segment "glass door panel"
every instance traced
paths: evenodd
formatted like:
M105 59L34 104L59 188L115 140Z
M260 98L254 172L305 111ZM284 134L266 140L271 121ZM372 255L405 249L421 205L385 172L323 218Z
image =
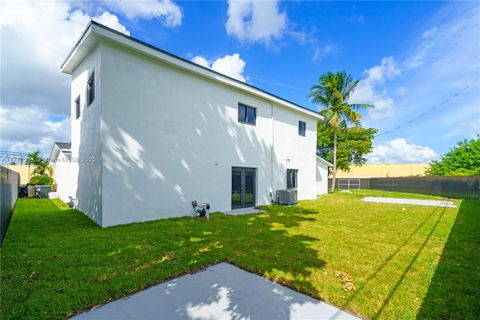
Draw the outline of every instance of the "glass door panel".
M242 169L240 168L232 168L232 208L237 208L242 206L242 201L241 197L242 189Z
M245 170L244 168L244 185L243 189L244 191L243 198L244 202L243 206L250 207L255 205L255 169L246 168Z

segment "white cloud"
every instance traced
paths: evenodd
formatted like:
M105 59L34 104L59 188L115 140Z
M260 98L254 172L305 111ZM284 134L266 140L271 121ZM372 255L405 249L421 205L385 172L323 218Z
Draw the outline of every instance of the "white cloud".
M93 21L94 20L113 29L128 35L130 35L130 33L126 28L126 27L121 24L117 16L116 16L112 14L107 11L105 11L102 15L95 17L93 17Z
M238 53L231 55L227 55L222 58L216 59L212 64L211 68L216 71L230 76L241 81L245 82L245 79L243 75L245 65L246 65L245 61L241 59Z
M50 136L45 136L36 141L29 140L17 141L6 141L2 143L2 147L10 151L20 152L27 153L34 151L40 150L43 157L48 157L52 148L53 144L56 140Z
M425 64L431 57L432 52L437 44L438 44L438 40L442 38L438 27L432 27L422 33L421 38L419 42L414 50L411 55L407 57L403 63L404 69L413 69L418 68Z
M181 25L183 16L181 8L171 0L156 0L144 1L124 0L122 1L104 1L105 6L115 12L122 14L129 19L140 18L147 19L158 18L162 20L163 24L169 27L176 27Z
M90 20L95 20L121 32L129 34L128 30L120 23L118 17L107 11L92 16L80 9L73 8L69 2L55 1L7 1L0 1L0 24L2 36L1 57L0 55L2 83L0 90L2 109L2 135L1 140L2 148L7 148L13 151L22 151L29 146L44 148L44 144L51 137L69 141L68 120L58 122L54 119L68 119L70 112L70 77L60 72L60 66ZM38 130L31 130L38 126Z
M338 51L338 47L332 44L329 44L322 47L316 47L313 54L312 59L315 62L321 61L325 57Z
M235 53L232 55L226 55L223 57L217 59L210 64L208 60L201 56L195 56L192 61L200 65L210 68L215 71L219 72L226 75L241 81L245 82L246 80L243 74L245 65L246 65L245 61L241 59L239 53Z
M278 1L238 1L228 0L228 6L226 28L227 34L238 39L243 42L258 42L266 44L267 46L271 45L273 39L281 39L288 27L288 20L286 12L281 12L278 5Z
M299 27L289 20L286 8L281 9L278 0L269 0L265 1L261 0L228 0L227 21L225 25L226 31L229 36L237 39L242 43L248 44L255 43L259 43L263 44L268 48L277 51L283 46L293 42L297 45L307 46L312 55L312 61L318 62L330 55L334 54L339 51L337 45L333 44L323 44L319 42L316 36L316 30L315 26Z
M426 163L439 158L439 155L431 148L427 146L421 146L413 144L409 144L404 138L398 138L376 146L374 146L373 152L366 156L368 163Z
M422 38L424 39L428 39L438 34L438 28L436 27L432 27L432 28L422 33Z
M401 52L406 58L398 63L402 72L401 77L386 81L384 86L393 93L398 87L403 86L408 87L408 93L395 96L395 104L394 117L384 118L380 121L372 121L368 124L377 128L382 132L391 131L381 138L390 138L392 134L400 134L408 140L414 139L418 144L432 146L438 153L444 153L459 140L475 136L476 130L475 125L480 117L480 98L479 81L475 82L480 73L478 58L480 50L480 43L477 38L480 30L480 7L471 3L455 4L447 4L434 15L424 22L428 27L419 32L419 36Z
M364 72L365 76L365 79L361 80L351 99L351 103L363 103L372 104L376 107L369 110L367 116L367 121L376 121L393 115L394 111L395 103L394 99L389 96L388 92L384 86L386 80L395 78L402 73L393 57L384 57L379 65L372 67Z
M70 141L70 120L68 117L52 120L47 109L36 106L18 107L7 109L0 107L0 111L2 126L1 148L11 151L24 152L30 152L36 150L41 150L44 155L47 155L51 148L53 141L59 141L66 142Z
M194 56L196 57L192 58L192 62L193 62L202 66L210 68L210 64L207 59L201 56Z
M401 72L396 63L393 57L384 57L379 65L373 67L365 71L367 77L364 82L371 84L383 84L387 78L388 79L393 78L399 75Z
M60 73L60 66L88 23L92 19L105 23L112 28L128 33L127 29L120 23L117 17L107 12L93 17L80 10L73 10L68 3L51 1L43 2L2 1L0 5L0 26L2 30L2 50L1 54L2 76L2 83L1 90L3 107L29 105L47 106L53 114L69 115L69 77Z
M332 55L339 52L339 46L335 43L331 43L321 44L316 36L317 30L315 27L304 28L300 30L296 29L290 22L289 25L289 29L286 35L294 40L299 44L309 46L312 53L312 62L319 62L323 60L326 56Z

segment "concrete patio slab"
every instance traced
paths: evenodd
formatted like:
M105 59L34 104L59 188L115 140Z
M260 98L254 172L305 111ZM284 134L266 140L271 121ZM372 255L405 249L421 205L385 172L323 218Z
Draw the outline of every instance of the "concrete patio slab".
M352 315L326 303L297 292L227 263L221 263L194 274L189 274L158 285L84 313L72 318L77 320L94 319L260 319L360 319Z
M449 201L439 200L428 200L414 199L400 198L378 197L364 197L362 200L366 202L388 203L395 204L407 204L414 205L431 206L435 206L456 208L456 206L453 202Z
M225 214L238 215L247 214L258 213L262 213L266 211L264 210L253 208L241 208L239 209L235 209L231 211L225 212Z

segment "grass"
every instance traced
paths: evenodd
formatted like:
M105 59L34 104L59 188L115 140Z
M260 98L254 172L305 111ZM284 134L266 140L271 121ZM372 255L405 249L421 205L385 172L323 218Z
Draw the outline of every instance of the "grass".
M460 208L439 208L405 205L366 203L360 200L364 193L332 193L313 201L304 201L294 207L268 206L263 214L236 216L213 214L210 221L180 218L133 224L102 229L78 211L69 209L60 202L43 199L19 199L17 206L1 252L1 319L60 319L185 273L222 261L227 261L367 318L392 319L475 319L480 313L478 289L480 285L480 205L478 201L453 200ZM369 192L369 195L381 195L383 192Z

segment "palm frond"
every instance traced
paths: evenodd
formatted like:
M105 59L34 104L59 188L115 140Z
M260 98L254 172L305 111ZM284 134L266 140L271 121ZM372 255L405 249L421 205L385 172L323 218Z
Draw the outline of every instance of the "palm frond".
M349 104L350 108L351 108L355 110L359 110L363 109L374 108L374 105L370 104L360 104L356 103L358 104Z

